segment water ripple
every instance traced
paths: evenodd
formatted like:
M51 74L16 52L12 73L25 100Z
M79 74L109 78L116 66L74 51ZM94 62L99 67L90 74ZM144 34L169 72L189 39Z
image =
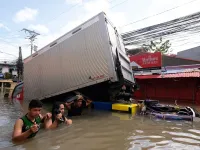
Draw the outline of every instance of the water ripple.
M161 133L166 133L177 136L189 137L200 140L200 137L192 134L191 133L187 133L183 132L185 133L181 132L172 132L164 131Z
M192 123L170 121L160 120L153 120L148 117L144 117L136 116L131 119L126 119L130 117L129 113L128 115L124 114L98 111L93 111L87 114L80 117L73 117L73 125L68 127L66 126L59 126L59 128L51 131L46 131L42 130L38 133L36 137L26 142L21 145L14 146L10 141L11 135L13 128L14 123L18 117L22 116L22 109L15 105L10 104L7 100L0 99L0 148L9 149L11 148L15 150L27 150L31 149L44 150L62 150L64 149L85 150L91 149L98 150L106 149L113 150L173 150L177 149L184 150L200 150L200 124L196 123L192 124ZM120 117L127 118L120 121Z

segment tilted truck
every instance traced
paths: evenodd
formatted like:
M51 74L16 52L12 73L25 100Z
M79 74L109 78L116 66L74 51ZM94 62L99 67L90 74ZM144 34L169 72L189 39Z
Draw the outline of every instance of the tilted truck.
M37 99L41 100L52 99L59 99L59 96L64 96L73 91L77 91L88 96L92 99L97 101L102 100L116 100L123 93L121 89L125 86L126 87L125 94L132 94L132 90L134 85L134 80L129 58L126 54L122 39L116 29L108 19L105 13L102 12L87 21L64 35L47 45L24 60L24 97L26 100Z

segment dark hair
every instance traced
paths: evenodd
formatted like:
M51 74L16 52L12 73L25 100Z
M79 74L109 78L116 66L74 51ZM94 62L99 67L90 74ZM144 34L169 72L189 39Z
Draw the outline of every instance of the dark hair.
M53 104L52 111L52 121L56 120L55 119L55 115L56 115L60 113L59 111L61 103L62 104L64 104L60 102L56 102Z
M42 108L42 102L39 100L34 100L36 99L32 100L31 100L29 104L29 109L36 108Z

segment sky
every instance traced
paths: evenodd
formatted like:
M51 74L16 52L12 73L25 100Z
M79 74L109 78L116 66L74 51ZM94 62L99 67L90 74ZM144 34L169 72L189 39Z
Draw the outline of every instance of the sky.
M109 19L117 28L120 33L136 30L141 28L160 23L191 14L199 11L200 0L129 0L41 0L29 0L31 1L23 0L1 0L0 3L0 61L15 60L18 56L20 45L22 48L22 54L24 59L30 55L30 42L26 38L27 34L21 29L25 28L36 31L40 34L34 44L38 46L38 50L85 21L98 14L99 12L104 11L107 15ZM176 53L181 50L185 49L189 46L197 46L195 45L184 45L180 46L171 44L174 46L173 53ZM145 19L136 23L130 24L131 23L164 11L177 6L182 6L167 12Z

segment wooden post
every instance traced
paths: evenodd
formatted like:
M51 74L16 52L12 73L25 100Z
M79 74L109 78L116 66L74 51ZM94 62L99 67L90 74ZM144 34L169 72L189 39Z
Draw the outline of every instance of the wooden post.
M5 83L1 82L2 83L1 87L1 91L3 94L4 85L4 84Z

